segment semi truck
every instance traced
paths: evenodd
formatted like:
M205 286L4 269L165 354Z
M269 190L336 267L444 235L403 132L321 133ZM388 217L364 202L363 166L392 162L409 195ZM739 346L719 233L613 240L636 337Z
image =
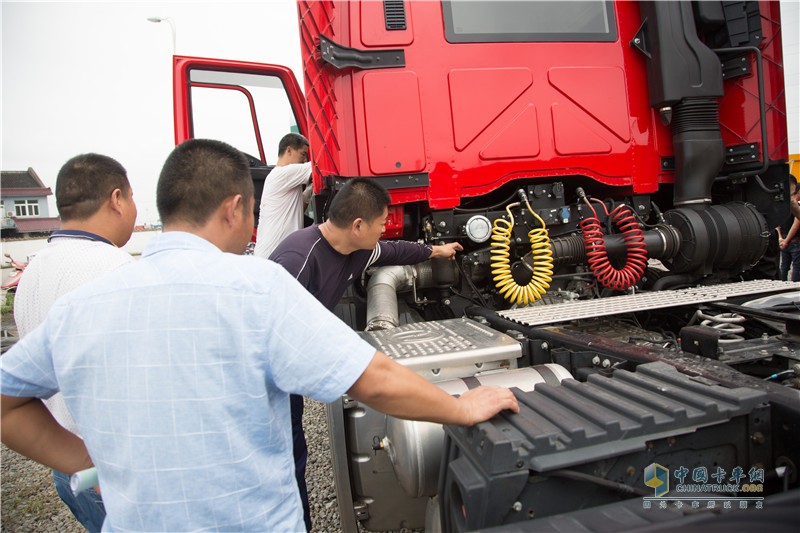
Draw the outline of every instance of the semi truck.
M755 1L384 1L301 0L297 2L303 89L289 67L197 57L174 57L175 141L201 136L228 141L248 155L256 190L256 209L279 137L292 130L309 138L314 190L309 215L323 222L330 200L348 179L364 175L382 184L392 196L384 237L438 244L459 241L465 250L454 260L367 270L335 312L377 348L454 395L484 383L512 388L522 409L467 429L389 418L346 396L326 407L342 530L546 530L602 530L792 523L790 507L800 501L800 283L777 280L778 243L775 230L797 206L789 168L779 2Z

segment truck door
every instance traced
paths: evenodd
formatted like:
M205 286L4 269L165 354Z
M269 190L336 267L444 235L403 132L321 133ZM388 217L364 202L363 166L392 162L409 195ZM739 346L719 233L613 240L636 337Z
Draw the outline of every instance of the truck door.
M211 59L175 56L173 70L174 124L176 145L190 138L206 138L224 141L245 153L249 160L255 188L255 220L258 221L260 201L265 178L276 162L278 143L286 133L295 132L306 135L306 120L304 112L304 98L293 72L285 66Z

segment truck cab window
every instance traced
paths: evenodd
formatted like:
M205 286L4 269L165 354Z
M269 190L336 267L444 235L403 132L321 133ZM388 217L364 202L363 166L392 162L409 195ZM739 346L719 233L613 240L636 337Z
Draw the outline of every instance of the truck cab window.
M190 75L190 91L193 138L212 138L226 142L268 165L274 165L277 159L277 147L282 136L291 131L298 131L297 122L282 81L274 76L203 70L193 70Z
M447 41L452 43L499 42L591 42L614 42L617 35L613 17L612 3L597 0L579 1L493 1L453 0L442 2Z

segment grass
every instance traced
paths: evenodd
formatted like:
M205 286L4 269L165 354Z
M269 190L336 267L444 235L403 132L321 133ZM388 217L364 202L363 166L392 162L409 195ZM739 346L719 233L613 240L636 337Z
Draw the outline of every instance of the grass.
M12 291L6 291L3 297L3 302L0 306L0 315L6 317L13 318L14 297L15 293Z
M69 510L60 500L53 484L50 469L20 456L2 445L2 483L0 492L2 511L0 532L5 533L47 532L72 533L86 533L86 531L72 516Z

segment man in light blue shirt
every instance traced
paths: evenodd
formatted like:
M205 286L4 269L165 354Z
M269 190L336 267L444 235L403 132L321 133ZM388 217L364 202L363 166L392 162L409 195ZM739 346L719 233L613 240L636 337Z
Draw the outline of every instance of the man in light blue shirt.
M502 409L519 410L515 399L508 390L482 387L455 399L374 349L319 304L278 265L242 255L253 227L253 189L246 160L237 150L219 141L191 140L177 147L165 162L157 189L157 201L165 233L153 239L140 260L78 289L55 303L46 321L0 359L2 394L2 438L7 447L68 474L96 465L107 512L104 530L172 531L199 530L301 531L305 527L293 467L289 392L328 402L345 393L393 416L467 425L490 418ZM37 398L47 398L60 389L84 441L59 426Z

